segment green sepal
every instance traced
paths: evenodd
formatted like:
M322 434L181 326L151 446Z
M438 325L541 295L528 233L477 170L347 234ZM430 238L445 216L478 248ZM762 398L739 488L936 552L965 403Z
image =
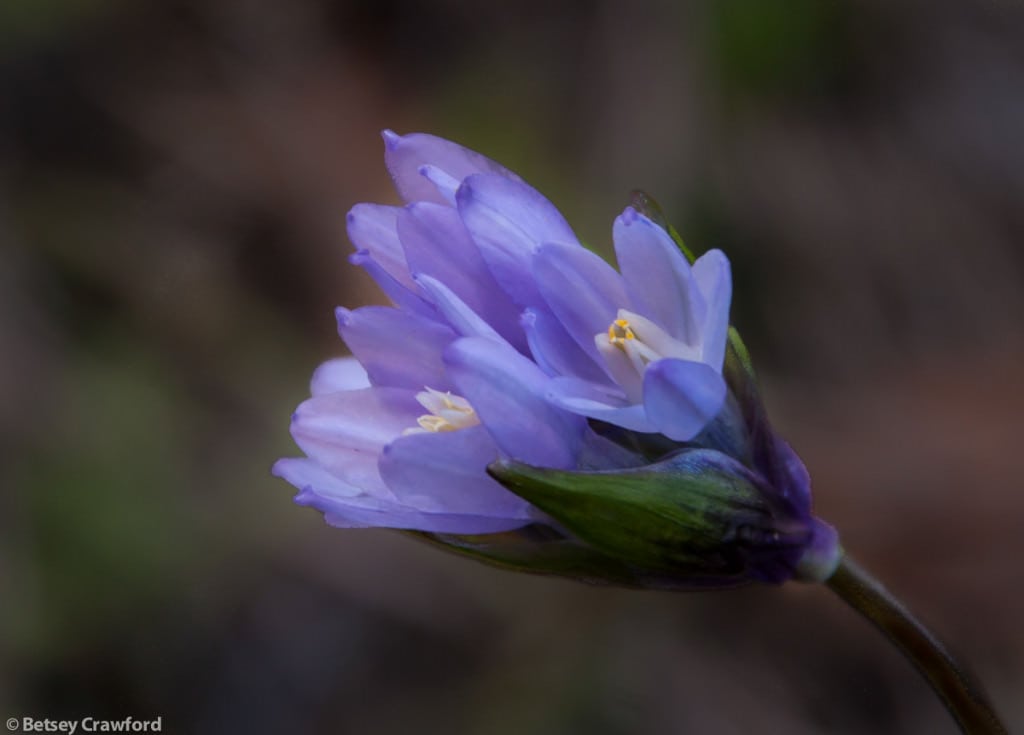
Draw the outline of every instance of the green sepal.
M459 555L508 570L546 576L568 577L588 583L640 588L651 587L651 580L645 577L641 572L547 526L540 524L531 524L508 532L478 535L446 534L409 531L410 535Z
M751 579L750 567L763 563L766 556L789 553L807 540L807 529L774 505L757 477L735 460L713 450L697 449L681 451L657 463L634 469L592 472L572 472L541 468L504 460L489 465L488 472L511 491L545 512L585 543L611 558L651 575L669 578L684 586L741 584Z

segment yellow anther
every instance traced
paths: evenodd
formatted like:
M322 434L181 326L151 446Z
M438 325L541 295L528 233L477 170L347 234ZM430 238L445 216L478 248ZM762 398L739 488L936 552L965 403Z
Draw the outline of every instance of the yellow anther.
M610 343L624 350L624 344L626 340L635 340L636 336L628 320L620 318L613 321L608 329L608 338Z

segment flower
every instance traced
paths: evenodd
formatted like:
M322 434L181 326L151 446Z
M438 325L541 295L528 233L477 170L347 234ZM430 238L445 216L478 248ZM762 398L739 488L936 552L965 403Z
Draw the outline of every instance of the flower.
M630 206L614 222L613 239L621 275L599 257L586 249L555 243L543 244L534 255L533 271L541 296L574 343L552 339L541 325L550 317L537 307L527 312L529 344L540 362L552 365L568 362L567 352L583 351L585 358L576 357L575 363L552 381L549 397L566 410L639 432L663 434L674 441L687 441L697 435L721 410L727 390L721 373L727 339L731 281L728 261L721 251L711 250L691 266L666 231ZM579 364L586 358L593 364Z
M348 233L357 250L349 260L369 272L394 305L337 310L339 333L354 356L325 362L312 377L311 396L293 414L292 435L306 457L279 460L272 471L298 488L297 502L321 510L330 524L342 527L381 526L409 530L478 558L505 566L638 586L718 586L819 575L839 557L834 532L810 514L809 482L799 458L769 429L739 337L728 329L731 280L727 257L715 249L691 263L650 201L638 200L615 220L612 236L621 273L579 243L568 223L548 200L505 167L454 143L422 133L401 136L385 131L385 162L405 207L359 204L348 213Z

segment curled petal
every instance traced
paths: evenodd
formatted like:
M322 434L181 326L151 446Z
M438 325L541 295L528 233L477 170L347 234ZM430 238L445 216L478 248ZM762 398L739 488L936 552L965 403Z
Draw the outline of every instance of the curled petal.
M677 441L687 441L696 436L721 410L726 396L726 384L721 375L714 369L703 363L669 358L652 363L644 374L644 405L648 418L658 431Z

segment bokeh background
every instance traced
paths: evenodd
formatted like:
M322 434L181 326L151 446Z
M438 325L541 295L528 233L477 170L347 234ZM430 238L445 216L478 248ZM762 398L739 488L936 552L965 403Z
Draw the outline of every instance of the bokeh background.
M523 175L558 204L586 242L607 253L611 222L636 186L655 194L692 248L725 248L735 265L734 319L752 348L776 423L810 465L820 513L838 526L849 548L972 663L1012 728L1024 729L1024 368L1024 4L1016 0L721 0L717 2L543 2L256 0L4 0L0 13L0 716L163 718L164 732L543 735L654 733L955 733L955 727L908 664L826 590L797 585L698 595L629 592L504 573L434 551L396 533L330 530L316 512L291 505L291 488L267 474L274 458L295 453L287 425L318 361L343 353L331 309L382 300L364 275L346 263L345 211L359 201L396 202L383 167L379 129L434 132L485 152Z

